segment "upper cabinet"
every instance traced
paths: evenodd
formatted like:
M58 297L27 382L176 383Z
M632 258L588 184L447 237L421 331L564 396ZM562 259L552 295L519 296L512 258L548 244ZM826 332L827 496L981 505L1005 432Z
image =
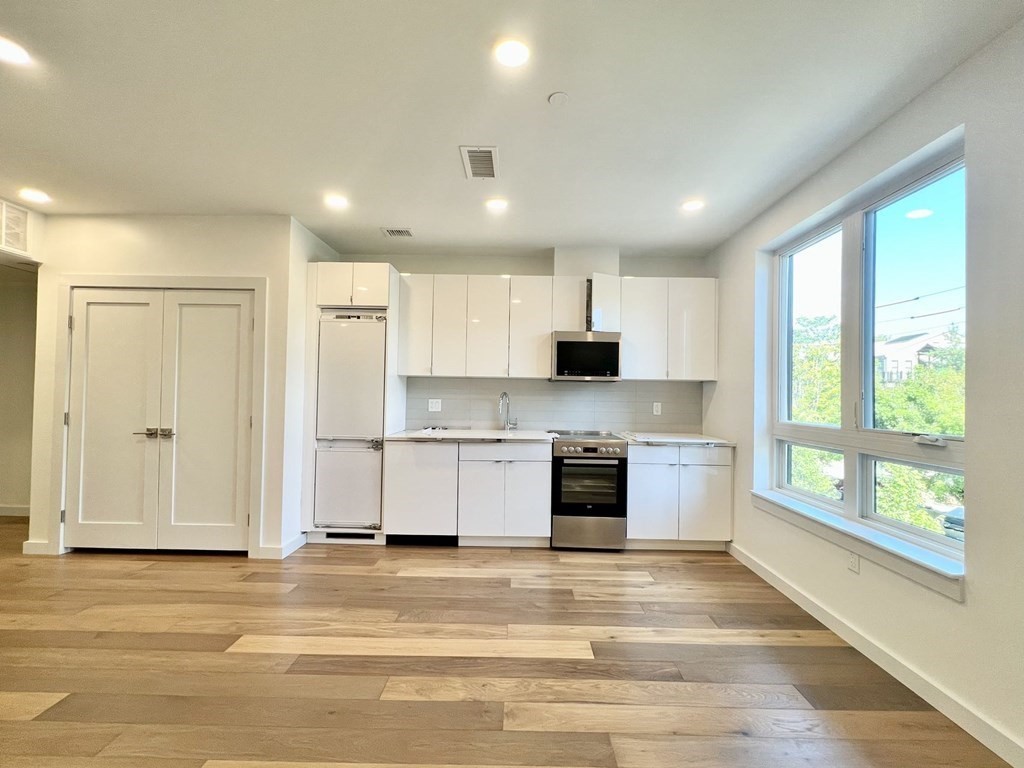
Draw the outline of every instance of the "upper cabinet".
M553 328L552 314L553 278L546 276L512 276L510 280L510 295L508 359L508 376L518 378L549 378L551 374L551 335Z
M465 375L472 377L504 377L509 376L510 278L490 275L470 275L468 280L466 341L465 350Z
M0 200L0 248L22 255L29 255L29 225L30 215L29 210Z
M402 376L427 376L431 374L434 276L430 274L402 275L400 287L401 294L399 320L400 324L398 373Z
M668 378L676 380L717 380L717 280L713 278L670 278L668 288Z
M668 378L668 280L664 278L637 277L622 280L621 299L621 345L622 375L623 379L662 380Z
M552 331L585 331L586 303L587 286L585 277L561 276L554 276L553 281Z
M315 293L317 306L327 306L387 307L389 303L390 272L392 268L388 263L319 262L315 266L314 272L316 284Z
M464 275L434 275L433 287L432 348L432 359L431 374L436 376L466 377L468 277Z
M593 331L608 332L621 332L621 278L617 276L598 273L593 273L591 280L591 314Z

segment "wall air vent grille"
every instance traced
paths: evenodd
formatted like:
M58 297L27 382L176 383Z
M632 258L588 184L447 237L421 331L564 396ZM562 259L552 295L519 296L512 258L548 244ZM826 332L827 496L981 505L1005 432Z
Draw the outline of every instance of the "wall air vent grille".
M473 146L460 146L464 169L467 178L497 178L498 172L498 160L497 147Z
M384 237L389 238L410 238L414 236L410 228L394 228L382 227L381 231Z

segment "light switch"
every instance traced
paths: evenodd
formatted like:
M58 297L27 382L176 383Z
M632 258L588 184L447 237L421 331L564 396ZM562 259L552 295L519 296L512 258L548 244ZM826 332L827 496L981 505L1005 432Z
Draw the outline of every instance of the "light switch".
M442 408L442 399L428 399L428 412L441 412Z

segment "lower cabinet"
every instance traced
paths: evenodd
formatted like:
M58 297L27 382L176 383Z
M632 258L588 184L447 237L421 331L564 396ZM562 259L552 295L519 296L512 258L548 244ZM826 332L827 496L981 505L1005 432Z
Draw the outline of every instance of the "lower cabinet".
M460 445L458 484L458 535L463 536L488 537L550 537L551 471L550 444L468 444Z
M627 539L702 541L729 541L732 537L732 449L727 447L681 446L650 446L638 445L629 447L627 506Z
M382 527L385 534L418 535L456 535L458 531L459 463L459 445L454 442L415 442L387 441L384 451L384 486Z

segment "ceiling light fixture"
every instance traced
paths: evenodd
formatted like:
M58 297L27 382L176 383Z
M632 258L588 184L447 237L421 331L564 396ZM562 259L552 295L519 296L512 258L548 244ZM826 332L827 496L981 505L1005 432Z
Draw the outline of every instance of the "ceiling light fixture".
M507 209L509 204L507 200L503 198L491 198L486 201L485 204L490 211L498 213L503 212Z
M0 61L19 66L26 66L32 63L31 57L23 47L16 43L6 38L0 37Z
M706 203L702 200L698 199L691 199L684 202L681 206L681 210L688 212L693 212L701 210L705 207Z
M18 194L21 199L30 202L40 204L47 204L52 202L52 198L45 192L41 190L32 188L22 188Z
M344 196L334 193L328 193L324 195L324 203L327 208L334 210L343 210L349 207L349 200Z
M914 220L926 218L933 215L935 211L928 209L915 209L906 213L906 218Z
M512 68L519 67L525 64L530 56L530 49L523 42L516 40L505 40L494 47L494 55L497 61L504 66Z

